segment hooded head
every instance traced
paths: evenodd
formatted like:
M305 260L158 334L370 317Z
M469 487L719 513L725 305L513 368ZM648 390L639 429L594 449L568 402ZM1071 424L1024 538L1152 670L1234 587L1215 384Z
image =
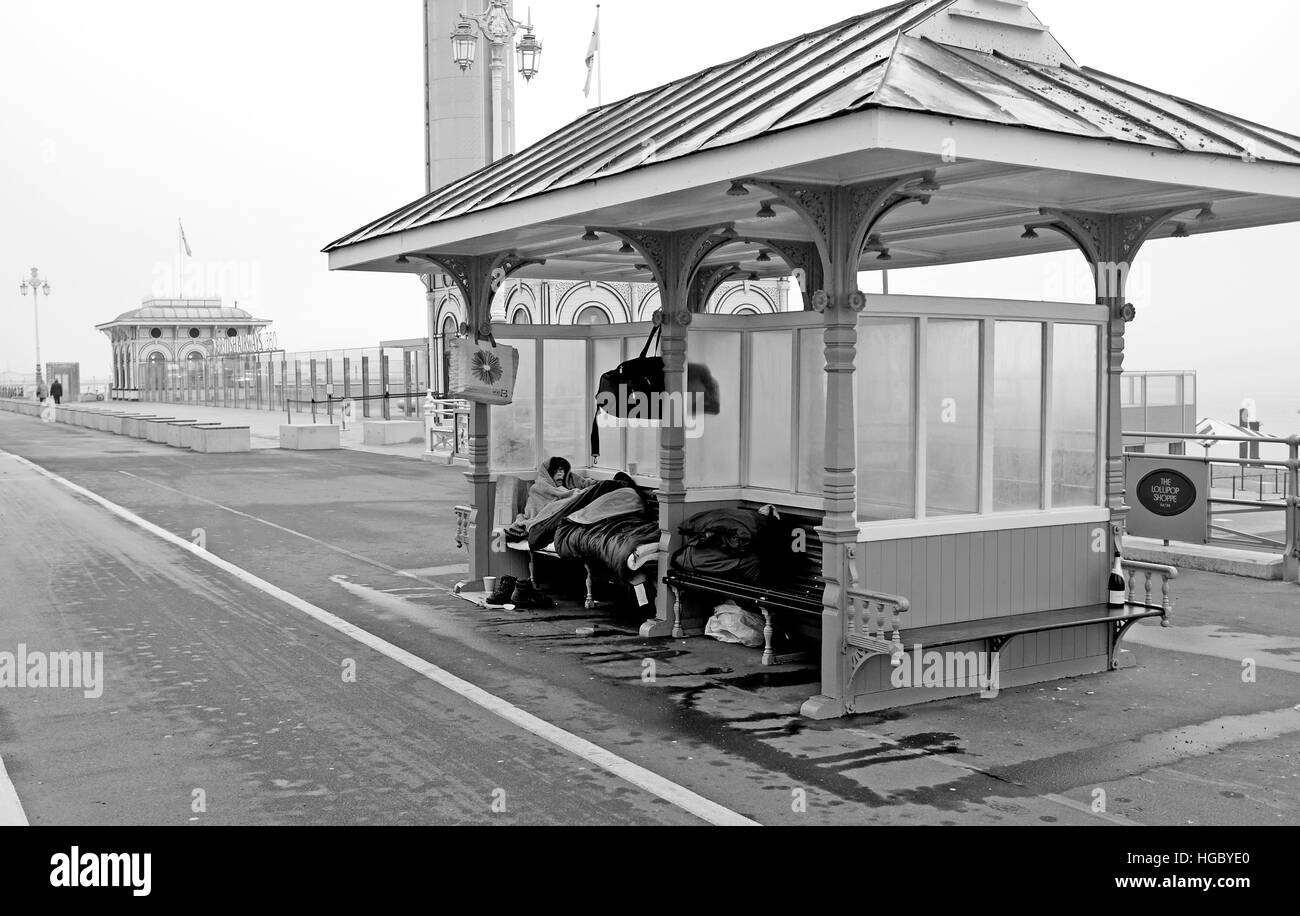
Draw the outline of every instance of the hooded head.
M567 480L571 472L571 464L565 459L559 456L550 458L546 465L546 472L554 484L558 486L565 486Z

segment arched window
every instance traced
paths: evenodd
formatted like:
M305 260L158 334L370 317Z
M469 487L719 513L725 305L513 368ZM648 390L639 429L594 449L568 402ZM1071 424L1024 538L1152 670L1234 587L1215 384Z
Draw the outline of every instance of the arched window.
M197 385L203 380L203 354L197 351L190 352L186 359L186 370L188 379L191 385Z
M526 325L532 323L528 310L526 308L520 307L515 310L511 320L511 324L522 325Z
M451 345L457 335L458 324L453 316L449 315L444 320L442 327L442 369L441 388L444 395L449 393L450 359Z
M759 314L758 310L751 306L741 306L734 311L733 314L738 315L755 315Z
M167 378L167 359L161 352L153 352L147 360L146 381L146 388L153 392L159 392L165 389Z
M574 323L578 325L606 325L611 323L608 313L598 305L590 304L581 308L575 317Z

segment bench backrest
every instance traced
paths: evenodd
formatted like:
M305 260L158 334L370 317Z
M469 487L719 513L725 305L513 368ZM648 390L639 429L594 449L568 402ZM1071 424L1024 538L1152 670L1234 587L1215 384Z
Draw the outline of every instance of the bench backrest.
M789 538L789 548L788 567L782 577L786 588L794 593L820 602L823 589L821 578L823 571L823 545L816 529L823 521L819 518L796 515L787 510L779 510L781 514L781 523ZM773 562L777 562L777 555L773 554ZM783 551L778 556L785 557Z

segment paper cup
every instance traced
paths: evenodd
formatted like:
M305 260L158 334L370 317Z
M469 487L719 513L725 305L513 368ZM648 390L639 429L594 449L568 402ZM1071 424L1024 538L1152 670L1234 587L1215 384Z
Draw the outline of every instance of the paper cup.
M498 584L498 577L492 576L485 576L483 579L484 592L490 595L495 591Z

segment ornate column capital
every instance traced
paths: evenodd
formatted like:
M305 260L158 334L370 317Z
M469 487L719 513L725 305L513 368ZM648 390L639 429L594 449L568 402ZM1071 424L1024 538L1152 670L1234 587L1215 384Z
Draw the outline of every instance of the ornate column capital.
M1094 274L1098 299L1111 303L1113 319L1131 321L1133 314L1123 315L1123 297L1128 274L1142 247L1157 229L1175 216L1193 209L1202 210L1211 208L1211 203L1206 202L1189 206L1117 213L1047 208L1039 209L1047 221L1033 227L1051 229L1065 235L1083 254Z

